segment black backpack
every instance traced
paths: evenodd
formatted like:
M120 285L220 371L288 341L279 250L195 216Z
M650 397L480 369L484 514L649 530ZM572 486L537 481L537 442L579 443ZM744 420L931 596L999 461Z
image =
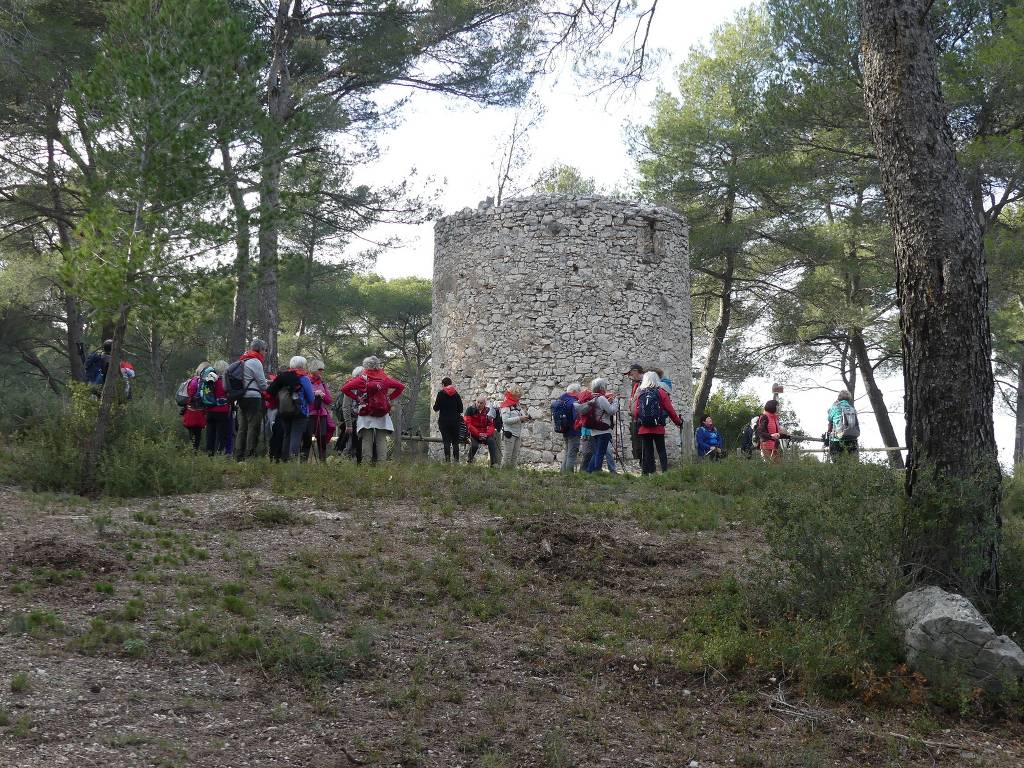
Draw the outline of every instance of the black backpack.
M575 410L573 404L565 397L560 397L552 401L551 406L552 418L555 432L562 434L572 432L575 419Z
M228 402L235 402L244 397L246 389L244 381L245 375L245 360L240 359L231 364L227 369L225 375L227 396Z
M105 370L108 364L108 360L102 351L94 351L85 359L85 374L87 383L98 386L103 385L105 378Z
M664 426L666 422L666 415L660 401L659 388L655 387L650 387L640 391L638 398L638 421L641 426L650 427Z

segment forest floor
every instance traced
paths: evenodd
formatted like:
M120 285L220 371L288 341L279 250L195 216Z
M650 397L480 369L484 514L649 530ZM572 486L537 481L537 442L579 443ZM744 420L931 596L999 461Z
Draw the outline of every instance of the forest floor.
M765 547L754 523L724 515L689 530L653 530L628 517L587 518L561 511L558 496L550 496L548 512L518 518L490 503L451 508L402 499L335 501L275 492L270 482L202 494L113 503L0 488L0 766L149 766L550 766L1024 766L1024 729L1019 721L963 719L929 710L810 698L789 687L784 669L773 675L685 670L659 650L667 637L686 632L694 605L724 575L740 575Z

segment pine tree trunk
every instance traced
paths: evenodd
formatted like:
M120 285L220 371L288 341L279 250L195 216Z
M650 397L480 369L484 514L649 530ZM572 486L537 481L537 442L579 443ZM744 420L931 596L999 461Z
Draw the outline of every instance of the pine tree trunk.
M118 395L118 387L121 381L120 368L130 309L129 305L122 303L112 333L113 344L107 374L101 391L99 411L92 435L86 446L83 468L83 493L93 494L99 490L97 482L97 472L99 463L106 440L113 409Z
M271 156L264 159L260 184L260 218L258 240L259 255L258 320L259 332L267 344L267 362L271 370L277 369L279 320L278 309L278 283L277 279L278 257L279 225L277 220L280 208L281 163L274 156L277 152L276 148L263 146L265 155L269 152Z
M869 354L860 329L855 329L851 334L851 346L859 368L875 417L884 446L888 448L898 448L899 443L886 406L883 395L876 382ZM887 455L888 462L893 468L900 469L905 468L901 453L897 451L889 451Z
M47 122L47 159L46 182L50 194L54 218L62 253L67 254L71 247L71 240L66 212L57 182L56 147L59 129L59 113L56 107L48 111ZM77 298L63 290L66 330L66 348L71 378L76 381L84 382L86 377L83 355L83 321Z
M264 132L261 149L262 155L260 186L258 249L259 249L258 321L259 329L267 344L267 362L270 369L277 369L279 320L277 268L281 204L281 179L284 148L282 138L291 109L290 81L288 71L288 59L291 51L290 12L301 14L300 0L278 0L272 43L272 57L267 77L267 105L270 124Z
M165 368L165 358L163 350L163 338L157 323L153 321L150 325L149 340L150 362L153 389L156 397L160 401L166 400L168 395L166 383Z
M997 554L1000 476L993 426L994 383L990 362L991 347L987 309L987 279L979 223L955 155L953 138L939 86L934 39L926 18L932 0L858 0L865 100L881 171L882 186L894 232L905 380L905 406L909 455L905 486L911 501L905 527L904 562L920 579L977 597L998 589Z
M734 259L729 256L722 284L722 289L719 299L719 316L712 335L706 360L702 369L694 401L693 420L695 425L706 409L710 396L715 375L730 325L733 296Z
M731 312L733 304L733 289L736 266L736 254L731 248L726 251L722 273L718 276L721 280L721 291L719 295L719 316L711 339L707 358L702 370L694 399L693 424L696 425L706 409L710 396L716 371L731 322ZM722 216L722 224L728 228L733 222L735 200L735 190L730 188L726 197L725 206ZM735 154L731 166L735 168Z
M1018 364L1017 376L1018 380L1015 401L1015 430L1014 463L1015 468L1024 464L1024 355L1022 357ZM1024 353L1024 347L1022 347L1022 356Z
M228 352L231 359L236 358L246 351L249 317L249 296L251 273L249 248L251 243L250 228L250 215L235 172L228 142L222 139L220 143L221 160L234 213L236 254L234 267L235 279L231 329Z

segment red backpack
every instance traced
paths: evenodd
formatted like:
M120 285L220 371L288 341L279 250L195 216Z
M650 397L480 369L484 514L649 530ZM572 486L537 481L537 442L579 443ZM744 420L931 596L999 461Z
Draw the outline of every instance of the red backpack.
M388 388L386 383L379 380L368 378L365 389L360 415L375 417L381 417L390 413L391 407L391 402L388 396Z

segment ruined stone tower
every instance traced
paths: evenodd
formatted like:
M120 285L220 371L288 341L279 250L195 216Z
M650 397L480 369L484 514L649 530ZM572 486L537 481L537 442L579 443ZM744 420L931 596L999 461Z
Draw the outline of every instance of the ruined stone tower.
M673 403L688 426L692 399L690 300L687 227L682 217L667 209L600 197L535 196L461 211L436 222L433 282L432 383L435 393L443 376L451 376L467 407L480 392L496 405L509 385L516 382L524 388L523 403L537 420L524 429L523 458L525 462L554 463L564 444L551 425L550 404L573 381L589 386L592 377L602 375L619 394L629 394L628 384L622 374L634 360L661 369L674 381ZM679 454L678 431L670 425L667 442L671 454ZM693 430L683 429L683 452L692 452Z

